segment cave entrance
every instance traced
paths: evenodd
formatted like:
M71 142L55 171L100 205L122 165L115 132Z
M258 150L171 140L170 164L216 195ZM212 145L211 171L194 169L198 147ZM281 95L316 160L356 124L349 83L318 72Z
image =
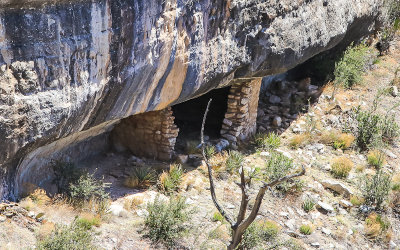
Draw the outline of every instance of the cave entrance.
M230 87L225 87L227 88L215 89L197 98L173 106L172 109L175 120L175 124L179 127L179 132L174 150L178 153L193 153L195 150L195 146L199 145L200 141L200 132L204 113L209 99L212 98L212 102L207 117L204 133L210 140L219 139L221 135L222 122L223 122L227 108L228 98Z

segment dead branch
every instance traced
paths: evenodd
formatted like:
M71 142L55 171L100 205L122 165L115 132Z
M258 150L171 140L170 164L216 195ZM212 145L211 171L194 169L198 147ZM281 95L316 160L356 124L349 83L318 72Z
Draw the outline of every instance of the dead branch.
M201 130L201 142L202 154L208 169L208 174L210 185L210 190L212 199L215 206L220 213L231 226L232 230L232 239L228 248L229 250L233 249L237 249L240 244L243 235L245 231L255 219L258 213L262 203L263 198L267 189L293 178L298 177L305 174L305 168L303 165L301 172L283 177L272 181L268 183L264 182L257 194L254 205L248 217L245 220L246 212L248 207L249 199L248 189L245 176L243 164L241 167L240 178L240 183L234 182L240 187L242 195L241 198L241 203L238 214L236 224L233 220L230 215L228 215L224 209L219 203L216 197L215 190L214 182L212 174L212 169L206 154L205 152L204 133L204 129L207 116L212 99L210 99L207 105L203 118ZM250 178L249 185L250 187L251 176Z
M204 130L206 119L212 99L210 99L207 105L207 107L203 117L202 125L201 130L201 142L202 154L208 169L208 174L210 185L210 190L212 199L215 206L220 213L231 226L235 225L234 224L233 219L226 213L224 209L219 203L216 197L215 191L215 187L212 175L212 169L207 157L205 153L204 132Z

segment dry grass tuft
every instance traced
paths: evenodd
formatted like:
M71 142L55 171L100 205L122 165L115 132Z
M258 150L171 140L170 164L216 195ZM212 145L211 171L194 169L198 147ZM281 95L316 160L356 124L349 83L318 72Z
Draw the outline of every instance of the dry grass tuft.
M383 233L386 233L390 227L390 224L388 220L380 215L375 213L371 213L366 219L365 221L366 225L365 232L367 237L375 239Z
M377 149L369 152L367 156L368 164L375 167L376 169L380 169L385 163L386 165L386 158L385 153L380 150L378 150Z
M124 203L124 208L128 210L136 210L140 205L144 203L144 197L142 196L136 196L131 199L127 199Z
M395 191L400 191L400 173L395 174L392 178L392 190Z
M359 206L363 204L364 204L365 200L361 197L353 195L350 198L350 202L355 206Z
M348 149L353 143L355 139L355 137L351 134L346 133L342 133L337 130L332 130L328 131L324 131L321 135L319 141L324 144L333 146L336 149Z
M353 167L354 163L348 158L343 156L344 157L335 158L332 163L332 170L331 170L333 174L336 178L347 178L349 174Z
M45 190L38 188L34 190L33 193L30 194L29 197L32 201L38 205L45 205L50 203L51 202L51 198L47 195Z
M311 141L311 135L308 133L303 133L301 134L295 135L290 139L289 144L290 147L295 149L300 147L303 146Z

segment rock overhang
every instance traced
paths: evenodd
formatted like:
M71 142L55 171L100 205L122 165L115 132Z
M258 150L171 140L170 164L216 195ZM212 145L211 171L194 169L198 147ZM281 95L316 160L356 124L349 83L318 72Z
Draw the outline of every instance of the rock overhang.
M63 138L74 138L75 134L136 114L154 110L159 110L195 97L212 89L248 79L286 71L319 53L335 46L346 40L356 40L372 31L381 1L375 0L305 1L301 0L265 1L248 0L210 1L206 0L174 1L98 0L94 1L0 0L0 67L0 139L4 142L0 147L0 164L2 168L0 193L11 194L16 173L27 172L24 162L35 150Z

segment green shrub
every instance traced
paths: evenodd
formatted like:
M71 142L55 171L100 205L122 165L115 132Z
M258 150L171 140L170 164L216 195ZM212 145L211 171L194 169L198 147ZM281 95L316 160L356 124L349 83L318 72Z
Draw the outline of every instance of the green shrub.
M376 205L376 209L380 209L383 202L387 200L391 187L391 175L386 173L379 169L374 176L370 177L364 177L362 188L364 198L367 205Z
M53 183L57 185L58 191L60 193L68 193L71 182L72 183L79 179L79 177L83 174L81 170L76 167L74 163L58 160L52 160L51 163L50 163L54 173L54 178Z
M356 112L357 128L357 136L356 141L361 150L366 150L371 145L378 139L381 138L381 134L380 127L381 117L373 111L362 111L359 107Z
M79 179L74 183L70 184L69 192L73 203L77 205L84 205L87 201L95 200L100 202L109 199L109 194L105 190L105 186L102 181L100 181L94 178L93 174L86 173L79 177Z
M213 222L217 222L218 221L222 222L224 221L224 217L222 216L220 212L216 211L217 212L214 212L212 219Z
M170 247L181 237L188 227L187 223L190 219L190 216L193 211L189 210L184 198L180 197L171 197L169 202L159 200L161 199L157 196L154 201L148 204L147 209L149 213L145 220L145 226L147 230L146 235L149 238L154 242L157 243L159 242L166 245L166 246Z
M205 148L205 152L207 159L210 159L212 157L216 154L216 150L215 146L206 146Z
M258 221L254 221L246 230L243 236L241 244L242 248L246 249L250 249L255 247L259 245L264 241L268 241L274 239L277 235L279 231L279 227L275 222L271 221L268 221L260 220Z
M140 168L135 168L131 170L130 176L125 179L124 184L126 186L132 188L145 188L150 186L156 183L157 178L154 170L148 167L138 167Z
M349 174L352 169L354 164L353 163L349 158L345 157L340 157L333 160L331 168L332 174L337 178L347 178Z
M361 43L360 45L354 46L352 45L347 48L342 57L336 64L334 73L335 79L335 85L343 86L346 88L351 88L356 84L361 82L362 78L361 77L366 66L369 60L370 49Z
M264 134L258 133L260 134L256 134L255 139L256 146L261 149L271 150L276 149L281 145L281 140L279 136L275 133L271 132L273 133Z
M309 225L302 225L299 230L301 234L308 235L310 235L313 231L312 227Z
M241 153L237 151L229 151L228 159L226 161L226 169L230 174L237 173L242 165L244 160L244 155Z
M51 235L42 240L38 242L37 249L44 250L68 250L72 249L77 250L81 250L96 249L92 243L93 238L92 233L88 230L87 226L75 221L69 226L56 226L56 228Z
M380 150L373 150L368 153L367 158L368 164L375 167L375 168L380 169L386 162L386 160L385 153Z
M394 116L389 117L388 115L381 120L380 128L382 135L382 140L388 143L393 143L394 140L399 137L400 133L400 128L398 124L397 124Z
M304 200L302 206L303 210L308 213L309 212L313 210L315 205L315 203L312 199L308 198Z
M294 168L293 161L293 160L287 157L281 153L279 152L272 152L266 164L266 167L264 173L264 178L269 181L272 181L281 178L285 176Z
M182 182L184 172L181 165L179 164L173 164L172 166L171 164L169 171L167 172L164 171L160 176L158 185L159 189L165 193L169 194L178 190Z
M94 226L99 226L101 222L100 218L94 216L89 218L85 217L82 217L76 218L75 222L78 227L83 228L87 230L93 229L91 228Z

